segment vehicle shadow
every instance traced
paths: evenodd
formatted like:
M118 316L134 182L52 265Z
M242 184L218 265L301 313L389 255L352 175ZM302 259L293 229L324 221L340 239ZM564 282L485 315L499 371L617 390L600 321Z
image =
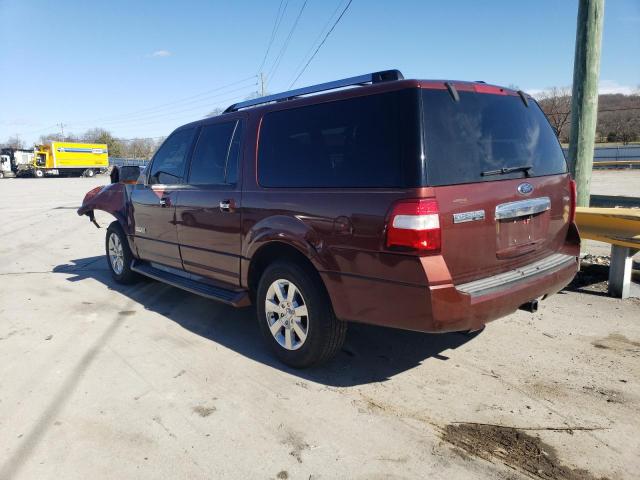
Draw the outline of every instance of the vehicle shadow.
M75 282L93 279L137 302L146 309L160 314L195 334L224 346L240 354L303 379L331 386L345 387L383 381L412 368L431 358L445 361L449 358L442 352L459 347L477 336L481 332L469 333L427 334L359 324L350 324L344 347L334 360L322 366L304 370L291 369L278 361L264 343L257 325L254 308L236 309L155 281L144 279L140 281L154 285L154 289L133 287L115 283L109 273L104 256L76 259L53 268L53 273L69 274L68 281Z
M608 282L609 266L596 264L583 263L571 283L564 288L564 290L579 293L597 296L608 296L607 290Z

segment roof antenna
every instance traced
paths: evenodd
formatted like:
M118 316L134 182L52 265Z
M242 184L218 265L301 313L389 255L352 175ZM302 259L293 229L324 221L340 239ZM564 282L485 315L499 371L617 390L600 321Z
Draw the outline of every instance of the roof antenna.
M458 93L454 85L449 82L444 83L449 93L455 102L459 102L460 98Z

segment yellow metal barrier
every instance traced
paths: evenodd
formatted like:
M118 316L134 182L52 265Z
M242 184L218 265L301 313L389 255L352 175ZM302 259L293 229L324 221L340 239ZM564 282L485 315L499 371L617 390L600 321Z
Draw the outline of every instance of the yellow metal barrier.
M576 212L576 221L581 237L611 244L611 261L609 275L609 293L614 296L622 298L628 298L631 282L632 256L640 250L640 209L624 208L603 208L577 207Z
M640 160L631 160L609 161L598 161L594 160L593 165L594 167L601 166L617 166L622 168L636 165L640 165Z
M640 209L626 208L605 208L577 207L576 212L576 221L582 238L587 238L612 244L633 248L640 249Z

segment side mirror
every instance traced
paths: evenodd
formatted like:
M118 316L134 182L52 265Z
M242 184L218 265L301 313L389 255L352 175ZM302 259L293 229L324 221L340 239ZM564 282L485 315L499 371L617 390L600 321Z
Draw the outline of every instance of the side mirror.
M135 184L140 176L140 169L138 166L124 165L126 166L114 167L111 173L111 183L120 183Z

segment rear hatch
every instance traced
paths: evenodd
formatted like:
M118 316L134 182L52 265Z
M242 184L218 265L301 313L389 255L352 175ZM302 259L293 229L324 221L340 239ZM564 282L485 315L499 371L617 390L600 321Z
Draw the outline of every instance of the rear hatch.
M559 251L567 235L570 202L570 181L563 153L551 127L537 103L531 98L517 92L481 84L466 83L454 84L434 83L421 90L427 184L433 187L439 208L442 240L442 253L455 283L462 283L489 276L531 263Z

